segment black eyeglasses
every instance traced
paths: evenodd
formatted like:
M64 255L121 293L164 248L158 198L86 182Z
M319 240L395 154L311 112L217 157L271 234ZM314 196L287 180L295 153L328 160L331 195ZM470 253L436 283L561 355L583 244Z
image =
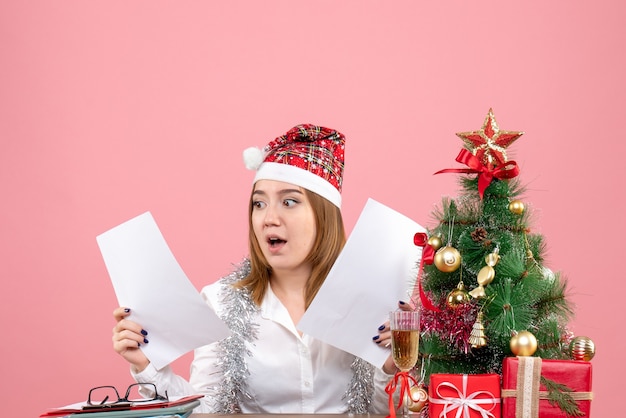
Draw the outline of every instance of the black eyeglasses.
M92 388L89 392L87 403L88 407L104 407L115 406L113 407L129 406L136 403L158 401L168 401L169 399L166 391L164 396L157 393L156 386L152 383L134 383L129 386L124 397L120 397L117 389L113 386L101 386ZM146 390L154 395L151 397L145 397L138 393L140 389Z

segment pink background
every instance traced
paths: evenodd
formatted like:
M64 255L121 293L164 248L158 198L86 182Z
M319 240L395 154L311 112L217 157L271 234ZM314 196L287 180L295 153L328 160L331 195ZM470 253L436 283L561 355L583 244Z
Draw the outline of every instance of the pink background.
M577 315L571 326L576 335L589 335L598 345L594 366L594 416L609 416L623 401L621 385L608 380L624 377L623 241L624 229L624 144L626 4L619 1L574 2L570 1L314 1L53 1L31 0L0 3L0 231L1 402L4 416L36 416L48 408L82 400L92 385L131 383L126 363L111 350L112 311L117 303L95 239L96 235L150 209L177 258L197 288L214 281L246 254L246 206L252 174L243 167L240 151L249 146L261 146L298 123L311 122L336 128L348 136L343 210L349 231L369 196L428 226L431 212L443 196L458 193L456 175L432 175L436 170L459 166L454 160L463 143L454 133L478 129L492 106L501 129L526 131L510 148L510 156L520 164L522 181L529 189L523 200L535 214L534 231L546 236L549 267L568 276ZM177 370L186 374L190 355L175 363Z

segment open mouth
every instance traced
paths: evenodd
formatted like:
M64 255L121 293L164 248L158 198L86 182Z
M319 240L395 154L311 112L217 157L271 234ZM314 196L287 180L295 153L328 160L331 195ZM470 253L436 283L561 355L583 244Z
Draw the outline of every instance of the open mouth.
M267 241L271 248L272 247L276 247L285 243L286 243L286 241L277 237L269 237Z

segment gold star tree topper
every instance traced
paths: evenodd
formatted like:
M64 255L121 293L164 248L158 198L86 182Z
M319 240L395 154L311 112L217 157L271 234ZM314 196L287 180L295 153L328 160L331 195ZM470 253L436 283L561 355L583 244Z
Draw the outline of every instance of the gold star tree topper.
M498 126L494 115L491 108L489 111L481 129L477 131L457 133L456 135L462 139L470 151L486 165L491 168L507 163L506 148L523 135L523 132L509 131L501 131Z

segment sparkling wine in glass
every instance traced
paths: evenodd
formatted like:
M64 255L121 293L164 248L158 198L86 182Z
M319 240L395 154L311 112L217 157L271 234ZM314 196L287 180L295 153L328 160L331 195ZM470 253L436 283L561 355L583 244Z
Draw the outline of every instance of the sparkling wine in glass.
M409 372L416 364L418 359L419 345L419 311L403 311L399 310L390 313L390 326L392 337L391 341L392 355L395 365L403 372ZM402 416L409 417L408 404L408 399L403 399Z
M396 365L401 371L409 371L415 366L418 357L419 339L419 330L392 330L392 346L393 358Z

